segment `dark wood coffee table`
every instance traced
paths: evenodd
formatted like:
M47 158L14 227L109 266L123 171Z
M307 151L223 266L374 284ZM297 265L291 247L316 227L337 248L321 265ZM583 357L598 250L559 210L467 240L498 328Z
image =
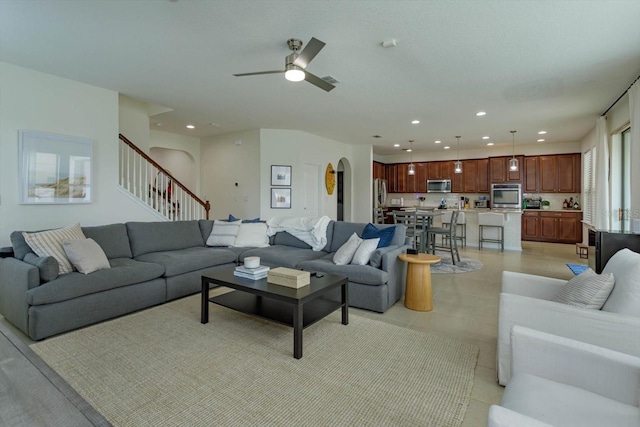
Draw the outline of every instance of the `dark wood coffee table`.
M312 275L310 285L297 289L269 283L266 278L256 281L235 276L233 268L221 270L202 276L201 307L201 323L206 324L209 319L209 302L289 326L294 328L294 358L299 359L303 356L303 329L315 323L341 307L342 311L342 324L348 325L348 278L341 276L325 274ZM209 290L211 284L228 287L236 290L215 297L209 298ZM341 286L341 301L337 302L326 298L328 292Z

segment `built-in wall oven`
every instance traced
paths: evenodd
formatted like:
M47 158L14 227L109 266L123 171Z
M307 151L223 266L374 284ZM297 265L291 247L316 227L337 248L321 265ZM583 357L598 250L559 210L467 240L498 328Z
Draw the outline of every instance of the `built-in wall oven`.
M507 183L503 184L492 184L491 191L491 208L510 208L517 209L521 208L522 198L521 184L516 184Z

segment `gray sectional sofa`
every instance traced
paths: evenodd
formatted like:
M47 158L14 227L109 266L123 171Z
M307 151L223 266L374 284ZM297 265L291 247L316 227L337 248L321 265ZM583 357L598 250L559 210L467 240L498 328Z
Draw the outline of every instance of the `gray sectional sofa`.
M333 254L354 232L361 233L366 224L330 221L327 231L327 244L322 251L314 251L305 243L285 232L278 233L270 239L270 246L262 248L236 248L206 247L205 243L213 226L213 220L175 222L133 222L81 228L86 237L95 240L105 253L111 268L86 274L75 272L57 276L57 262L52 257L42 258L34 254L24 240L21 232L15 231L11 236L13 256L0 258L0 314L35 341L199 292L201 285L201 276L217 269L234 266L248 256L260 256L262 263L321 272L345 275L349 278L349 302L351 306L383 312L400 299L404 288L405 267L397 255L406 251L404 226L398 224L390 246L376 250L369 266L335 265L332 261Z

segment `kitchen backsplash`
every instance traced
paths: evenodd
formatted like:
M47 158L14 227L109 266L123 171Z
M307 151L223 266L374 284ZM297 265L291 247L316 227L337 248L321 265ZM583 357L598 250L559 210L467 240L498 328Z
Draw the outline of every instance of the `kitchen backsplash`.
M387 199L387 206L404 206L406 207L419 206L421 202L420 197L424 197L423 206L435 206L440 205L442 199L444 199L448 206L455 206L462 196L468 198L471 209L475 206L473 202L483 197L489 198L489 194L471 194L443 193L434 194L432 193L389 193ZM544 200L548 200L551 204L550 209L563 209L563 200L572 198L578 201L581 210L582 206L579 193L575 194L563 193L525 193L524 197L528 198L535 197L540 197Z

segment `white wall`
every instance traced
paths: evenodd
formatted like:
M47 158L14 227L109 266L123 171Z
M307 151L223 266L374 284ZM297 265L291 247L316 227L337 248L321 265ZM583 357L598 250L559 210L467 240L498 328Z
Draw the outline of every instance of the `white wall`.
M325 169L330 161L335 170L341 158L346 158L350 163L354 176L352 180L353 188L371 188L371 155L363 159L354 157L355 147L339 142L301 131L289 130L260 129L260 161L261 167L260 178L260 213L262 218L270 218L276 216L307 216L303 205L304 181L304 163L318 165L320 173L320 190L319 215L326 215L333 219L337 218L337 191L328 196L324 182ZM270 208L271 180L271 165L292 165L292 204L291 209L274 209ZM352 211L353 218L345 218L346 222L360 216L352 201ZM366 211L370 211L371 199L370 190L365 192L369 198ZM360 153L367 151L361 148Z
M77 221L84 225L96 225L135 220L146 221L157 220L152 214L124 195L117 189L118 171L116 166L118 157L118 94L115 92L0 62L0 246L10 246L9 235L13 230L33 230L66 226ZM93 140L93 203L84 205L19 205L18 180L18 133L21 129L87 138Z
M203 199L208 199L211 203L210 219L217 219L227 218L229 214L233 214L237 218L252 219L260 216L260 130L253 130L243 132L233 133L207 138L201 140L199 161L201 165L200 177L201 175L200 192Z
M145 102L136 100L120 94L119 97L119 132L144 152L149 155L150 141L149 116L149 104Z
M199 138L192 137L174 134L155 130L150 130L150 157L164 168L169 170L178 180L189 188L193 192L200 197L200 148L201 144Z

